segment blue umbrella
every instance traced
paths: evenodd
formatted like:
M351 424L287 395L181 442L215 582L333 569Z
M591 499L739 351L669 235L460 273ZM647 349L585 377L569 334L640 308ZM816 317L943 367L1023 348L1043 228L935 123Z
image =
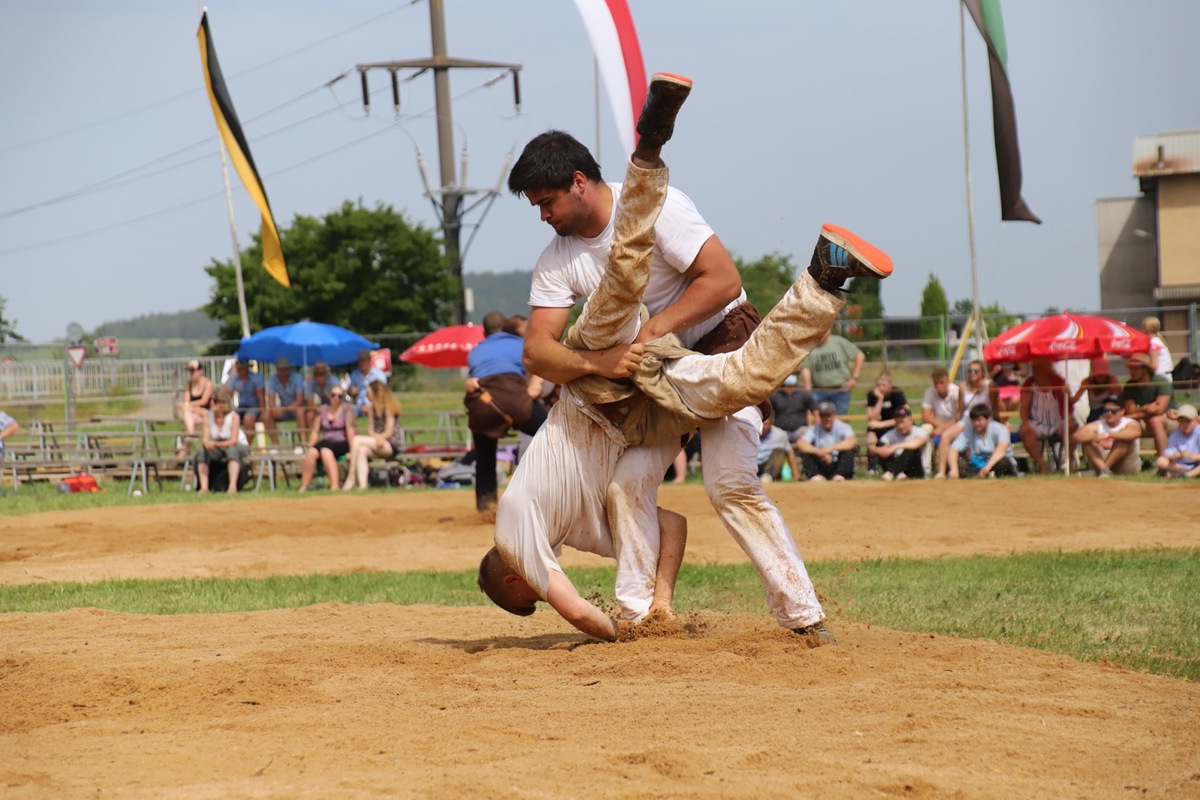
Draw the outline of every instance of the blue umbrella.
M281 357L285 357L293 363L305 367L321 360L335 366L356 362L359 351L378 348L380 344L372 342L353 332L337 326L304 320L298 323L267 328L243 339L235 355L242 359L272 362Z

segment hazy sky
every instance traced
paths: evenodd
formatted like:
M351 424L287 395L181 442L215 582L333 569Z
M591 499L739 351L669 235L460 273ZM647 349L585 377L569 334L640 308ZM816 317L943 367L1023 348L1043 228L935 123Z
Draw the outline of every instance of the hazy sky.
M697 82L666 153L674 184L690 194L732 253L751 260L776 251L806 264L822 221L848 226L891 252L897 268L882 292L888 314L916 314L929 273L937 274L952 301L970 295L964 172L958 4L954 2L765 0L748 2L629 0L648 71L684 72ZM232 255L215 129L203 85L197 41L198 8L186 0L41 0L0 4L5 43L0 50L0 293L19 332L38 342L61 336L71 320L91 329L104 321L198 307L213 289L203 267ZM1192 0L1006 0L1004 11L1024 170L1024 197L1045 224L1000 223L985 50L967 19L969 120L981 299L1017 311L1099 306L1095 200L1138 194L1131 174L1135 136L1200 127L1200 4ZM422 1L213 0L210 25L228 84L281 227L298 214L320 216L349 199L389 203L420 223L436 224L415 163L419 151L437 183L438 159L430 74L402 84L402 117L395 121L384 72L371 74L375 100L365 118L356 72L328 89L323 84L359 63L429 56L429 7ZM468 186L495 187L507 155L550 126L565 129L596 145L593 57L583 24L570 0L445 0L449 52L453 56L523 64L519 113L507 78L485 88L494 70L452 72L456 149L469 148ZM466 255L466 272L528 269L553 233L524 201L504 192L492 205ZM606 99L600 102L600 159L608 179L620 179L624 163ZM257 212L233 175L239 241L244 247L259 225Z

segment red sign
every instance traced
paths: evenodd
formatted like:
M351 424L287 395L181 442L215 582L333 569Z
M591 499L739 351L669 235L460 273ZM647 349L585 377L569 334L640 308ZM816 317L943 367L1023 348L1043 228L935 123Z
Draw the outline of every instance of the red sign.
M116 355L119 351L119 345L117 337L111 336L106 336L95 339L94 344L97 354L102 355Z
M73 345L66 348L68 357L77 370L81 367L87 352L87 345Z
M390 347L371 351L371 362L372 366L378 368L386 374L390 374L391 370L391 354Z

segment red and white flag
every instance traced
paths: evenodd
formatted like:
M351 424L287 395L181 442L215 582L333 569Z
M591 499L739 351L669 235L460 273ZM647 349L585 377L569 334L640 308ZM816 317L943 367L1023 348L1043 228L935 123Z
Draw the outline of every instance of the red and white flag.
M636 145L635 126L645 100L647 81L638 39L626 0L574 0L584 21L613 112L619 135L626 154L632 153Z

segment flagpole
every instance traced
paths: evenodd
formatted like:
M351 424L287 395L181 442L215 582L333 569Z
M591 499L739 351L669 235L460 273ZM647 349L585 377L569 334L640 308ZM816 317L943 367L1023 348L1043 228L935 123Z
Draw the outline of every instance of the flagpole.
M600 80L598 58L594 58L594 109L595 131L595 150L594 157L597 163L601 162L600 125L600 100L599 96Z
M968 116L968 106L965 43L965 10L961 0L955 0L960 15L960 61L962 93L966 201L972 299L972 318L977 351L981 357L986 334L980 309L974 223L973 197Z
M226 149L219 130L218 131L218 141L231 236L236 282L236 288L242 333L243 338L249 337L250 333L239 244L236 228L230 181L228 173L228 166ZM198 5L201 15L205 14L206 10L202 2L198 0Z
M219 146L232 243L233 257L235 272L237 297L243 338L250 337L250 332L248 321L248 312L245 297L243 274L235 222L230 182L228 172L226 149L218 133Z

